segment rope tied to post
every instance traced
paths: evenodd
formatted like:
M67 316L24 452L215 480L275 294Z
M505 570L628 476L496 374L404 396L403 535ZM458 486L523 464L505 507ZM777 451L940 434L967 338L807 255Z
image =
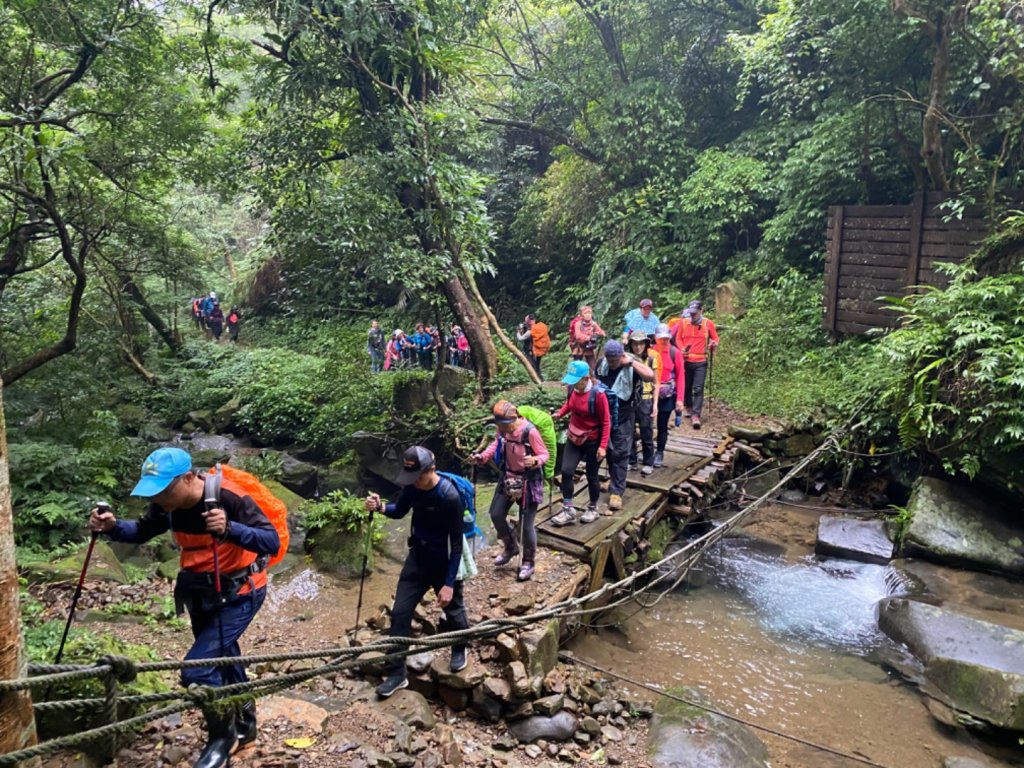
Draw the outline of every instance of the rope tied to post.
M110 668L104 672L104 676L110 675L119 683L123 685L133 682L138 677L138 669L136 663L129 657L114 655L109 655L101 658L97 661L96 666Z

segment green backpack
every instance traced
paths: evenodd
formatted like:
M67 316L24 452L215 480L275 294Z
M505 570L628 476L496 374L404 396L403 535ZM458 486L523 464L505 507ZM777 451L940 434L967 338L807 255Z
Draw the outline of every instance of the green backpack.
M555 472L555 464L557 456L557 436L554 422L550 414L543 410L532 406L524 405L517 408L519 414L533 424L540 432L543 442L549 453L549 459L544 466L544 477L547 482L551 482Z

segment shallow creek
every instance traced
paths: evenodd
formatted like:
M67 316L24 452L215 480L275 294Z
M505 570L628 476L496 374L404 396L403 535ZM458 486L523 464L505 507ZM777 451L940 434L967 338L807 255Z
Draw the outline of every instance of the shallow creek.
M809 556L793 558L750 541L727 539L708 557L703 571L709 582L700 588L669 593L651 609L628 616L632 609L618 613L625 621L578 637L569 647L579 656L601 666L656 687L695 686L711 697L723 710L763 726L900 768L936 768L946 756L970 756L992 765L1013 765L985 755L973 741L938 724L929 714L920 695L868 659L891 644L875 626L875 604L884 597L907 592L910 580L895 568L833 560L819 562ZM839 767L859 764L758 731L769 748L773 766Z

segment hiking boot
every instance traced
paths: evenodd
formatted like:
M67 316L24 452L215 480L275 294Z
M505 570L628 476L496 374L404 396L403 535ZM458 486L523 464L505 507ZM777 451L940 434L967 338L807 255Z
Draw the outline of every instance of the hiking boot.
M662 467L664 463L664 457L663 452L659 451L655 453L653 461L653 467L656 468Z
M608 504L608 508L613 511L616 511L621 509L623 505L623 501L621 495L617 494L610 494Z
M641 474L645 477L650 476L653 472L653 466L649 465L644 465L641 470Z
M255 702L249 701L244 704L238 711L236 717L235 726L238 742L239 750L256 740L258 734Z
M598 515L598 509L596 504L590 503L580 518L580 522L584 524L590 523L597 519Z
M522 563L517 575L517 580L521 582L529 580L532 576L534 572L534 564L536 552L535 548L531 548L527 546L524 549Z
M468 664L467 651L465 646L453 646L451 651L450 670L452 673L456 673L466 668Z
M697 415L693 415L691 420L692 428L696 430L701 429L701 418Z
M574 507L563 503L562 510L556 515L551 520L552 525L556 527L562 527L576 522L576 513Z
M517 556L519 552L519 548L514 539L510 537L503 541L503 551L494 558L494 565L500 567L508 564L513 558Z
M223 768L229 764L230 755L235 746L237 739L235 728L235 719L233 711L225 715L210 711L204 713L208 738L207 742L193 768Z
M382 698L388 698L398 690L408 687L408 681L405 670L403 669L392 673L376 688L376 694Z

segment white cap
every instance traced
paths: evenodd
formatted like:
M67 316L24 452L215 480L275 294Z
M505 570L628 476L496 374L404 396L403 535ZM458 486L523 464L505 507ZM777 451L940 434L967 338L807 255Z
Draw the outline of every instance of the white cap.
M663 323L657 325L655 333L655 338L671 338L671 331L668 325Z

